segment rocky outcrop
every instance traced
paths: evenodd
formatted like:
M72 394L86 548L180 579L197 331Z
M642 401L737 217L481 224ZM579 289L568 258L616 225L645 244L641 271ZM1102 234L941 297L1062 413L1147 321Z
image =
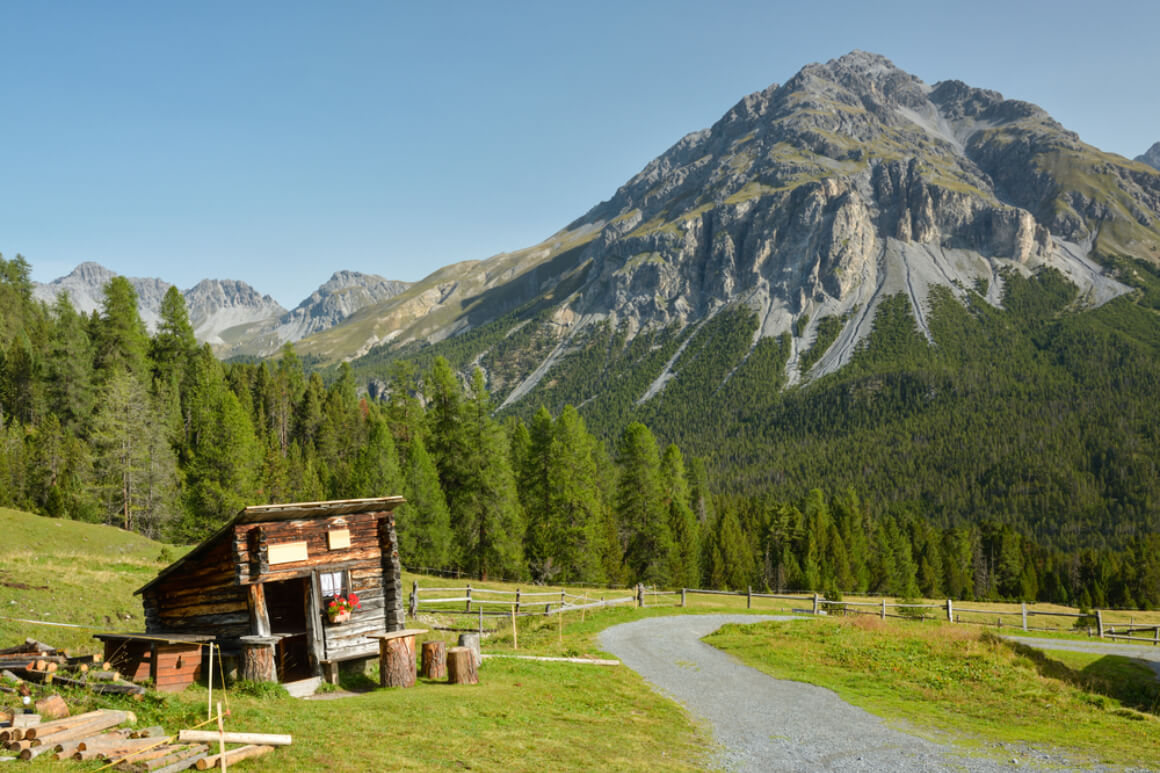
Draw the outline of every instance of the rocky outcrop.
M344 270L334 273L331 278L294 309L284 314L276 327L276 336L283 341L295 341L338 324L364 307L396 296L408 287L408 283L389 279L376 275Z
M67 292L71 303L80 313L89 314L102 308L104 300L104 286L118 274L95 262L85 262L80 264L68 275L34 287L33 296L51 305L61 292ZM161 301L171 284L157 278L139 278L129 277L129 281L137 294L140 316L150 331L156 329Z
M184 293L191 323L198 340L213 345L223 345L222 333L233 328L279 316L285 313L285 309L269 295L262 295L247 283L239 280L225 280L205 279Z
M1142 162L1156 169L1160 170L1160 142L1156 142L1144 154L1137 156L1135 160Z

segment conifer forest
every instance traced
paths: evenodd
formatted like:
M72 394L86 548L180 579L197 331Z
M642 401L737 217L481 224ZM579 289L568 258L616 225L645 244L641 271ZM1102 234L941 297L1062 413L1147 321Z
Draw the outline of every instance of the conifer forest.
M481 371L457 367L441 356L393 361L382 371L387 387L377 399L367 395L349 365L321 371L307 366L288 345L270 361L222 362L196 342L181 293L170 287L155 334L146 332L130 282L120 277L107 284L101 310L81 315L62 294L52 306L33 300L28 264L20 256L0 260L0 504L49 516L109 524L175 543L200 542L246 505L402 494L408 502L396 512L402 560L411 569L459 570L471 576L549 583L789 590L964 599L1005 599L1130 608L1160 607L1160 535L1143 530L1087 545L1034 529L1033 517L970 521L934 517L936 506L914 497L889 498L873 480L861 491L857 476L834 476L822 486L779 487L735 439L720 438L736 458L708 462L701 443L670 430L654 435L656 427L696 426L699 416L634 415L614 424L612 410L593 414L591 430L581 407L546 399L520 412L497 412ZM842 450L832 424L859 420L854 409L830 402L826 410L843 411L809 444L801 434L793 440L802 465L823 455L833 460L883 439L881 425ZM802 391L780 401L780 421L797 412L808 425L812 392ZM947 382L929 361L913 390ZM905 437L947 445L919 423ZM1119 370L1119 378L1153 379L1155 367ZM852 389L863 361L829 389ZM969 496L948 471L947 498ZM792 462L781 461L783 474L806 480ZM683 399L666 403L669 413L695 404ZM722 328L716 350L728 350L729 330ZM1131 344L1117 355L1133 365ZM699 452L687 456L673 439Z

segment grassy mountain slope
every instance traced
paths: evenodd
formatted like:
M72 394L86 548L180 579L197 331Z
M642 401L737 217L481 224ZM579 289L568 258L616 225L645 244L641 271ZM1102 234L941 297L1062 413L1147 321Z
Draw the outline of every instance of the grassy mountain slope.
M0 642L12 643L31 637L64 648L97 651L100 643L91 637L95 631L144 630L140 599L132 594L183 551L115 527L43 517L0 507L0 616ZM83 626L79 628L24 622L20 620Z

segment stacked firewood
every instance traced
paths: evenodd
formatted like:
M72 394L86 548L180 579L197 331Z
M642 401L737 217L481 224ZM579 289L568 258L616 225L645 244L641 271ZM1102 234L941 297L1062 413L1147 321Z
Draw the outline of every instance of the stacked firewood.
M145 688L122 679L121 675L97 655L75 656L33 639L27 639L23 644L0 650L0 677L10 682L28 682L45 685L58 685L84 689L99 694L128 694L136 696L144 696Z

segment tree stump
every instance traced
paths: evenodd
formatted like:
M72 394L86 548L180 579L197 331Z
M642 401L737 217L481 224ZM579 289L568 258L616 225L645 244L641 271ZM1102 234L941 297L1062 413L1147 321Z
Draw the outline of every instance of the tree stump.
M259 682L277 682L277 671L276 667L274 639L266 637L248 636L240 638L242 646L242 656L241 679Z
M478 684L478 673L472 650L466 647L454 647L447 651L447 660L448 682L454 684Z
M415 637L411 635L381 640L380 677L380 685L386 687L412 687L416 681Z
M481 663L480 639L478 634L474 633L461 633L458 638L458 645L467 648L471 650L475 669L477 670Z
M430 679L443 679L447 677L446 656L446 643L440 640L424 641L422 648L422 661L421 676Z

